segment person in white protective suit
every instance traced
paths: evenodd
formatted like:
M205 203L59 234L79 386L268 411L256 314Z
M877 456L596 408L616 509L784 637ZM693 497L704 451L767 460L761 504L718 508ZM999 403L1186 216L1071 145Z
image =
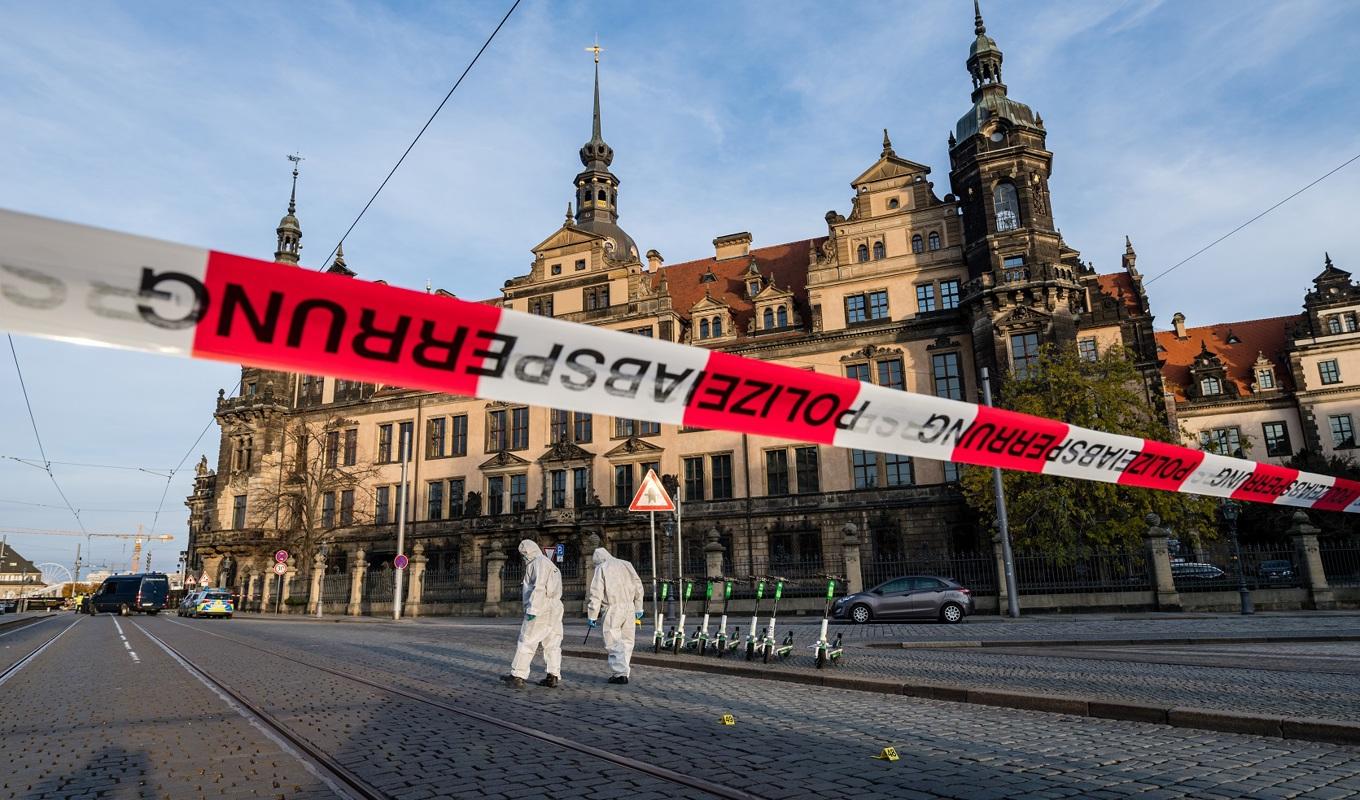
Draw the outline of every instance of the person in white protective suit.
M628 684L631 658L635 639L635 621L641 619L643 614L643 585L631 562L614 557L603 547L595 549L592 559L596 570L589 590L587 612L589 626L595 628L602 606L604 610L602 632L612 676L607 682L615 684Z
M515 688L523 688L530 673L530 667L538 648L542 645L547 675L538 685L556 687L561 683L561 646L563 635L562 581L560 572L535 541L527 539L519 543L518 550L525 562L522 591L524 617L510 673L501 677L503 681Z

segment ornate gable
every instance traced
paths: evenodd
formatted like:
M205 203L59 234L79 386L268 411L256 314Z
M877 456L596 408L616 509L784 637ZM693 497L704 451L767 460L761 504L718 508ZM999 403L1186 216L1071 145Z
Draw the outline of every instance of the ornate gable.
M659 458L663 451L662 448L648 441L634 437L630 437L606 453L605 457L612 460L625 460L651 458Z
M525 459L507 451L500 451L484 462L479 465L479 469L490 473L523 471L531 464Z
M536 254L549 250L593 243L597 241L602 241L605 237L583 230L572 225L565 224L549 237L531 249Z
M562 441L553 445L538 459L540 463L559 462L578 462L589 461L594 458L594 454L585 450L575 443L568 441Z

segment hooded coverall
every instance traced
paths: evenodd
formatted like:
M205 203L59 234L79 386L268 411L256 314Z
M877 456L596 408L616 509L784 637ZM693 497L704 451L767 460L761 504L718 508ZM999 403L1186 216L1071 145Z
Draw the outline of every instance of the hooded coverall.
M643 612L644 586L631 562L611 556L605 548L597 548L592 557L595 570L588 597L587 615L590 620L596 620L603 605L604 617L601 628L611 670L615 676L629 677L631 657L634 646L636 615Z
M544 554L535 541L526 539L519 544L518 551L526 561L522 586L522 599L525 618L522 624L510 674L521 679L528 678L531 663L541 643L543 649L547 674L561 677L561 646L563 635L563 623L562 584L560 571Z

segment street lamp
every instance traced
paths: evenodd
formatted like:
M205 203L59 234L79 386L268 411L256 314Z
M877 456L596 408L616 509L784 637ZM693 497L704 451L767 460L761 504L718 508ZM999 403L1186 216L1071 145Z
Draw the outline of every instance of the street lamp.
M1232 500L1226 500L1221 504L1220 511L1223 518L1228 524L1234 551L1239 589L1241 614L1250 615L1254 613L1253 600L1245 580L1240 543L1238 536L1237 523L1240 512L1240 505Z

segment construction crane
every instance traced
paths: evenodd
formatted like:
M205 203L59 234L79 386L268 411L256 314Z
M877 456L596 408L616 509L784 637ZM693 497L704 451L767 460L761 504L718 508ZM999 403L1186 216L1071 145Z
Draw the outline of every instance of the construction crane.
M169 534L151 536L143 533L141 524L136 533L89 532L30 528L0 528L0 534L7 538L8 535L63 536L86 537L87 553L94 538L130 539L134 541L134 550L131 560L130 572L136 572L141 553L143 542L158 541L173 541L175 537ZM77 544L77 552L74 575L74 580L79 581L80 565L79 543ZM3 555L3 544L0 544L0 555Z

